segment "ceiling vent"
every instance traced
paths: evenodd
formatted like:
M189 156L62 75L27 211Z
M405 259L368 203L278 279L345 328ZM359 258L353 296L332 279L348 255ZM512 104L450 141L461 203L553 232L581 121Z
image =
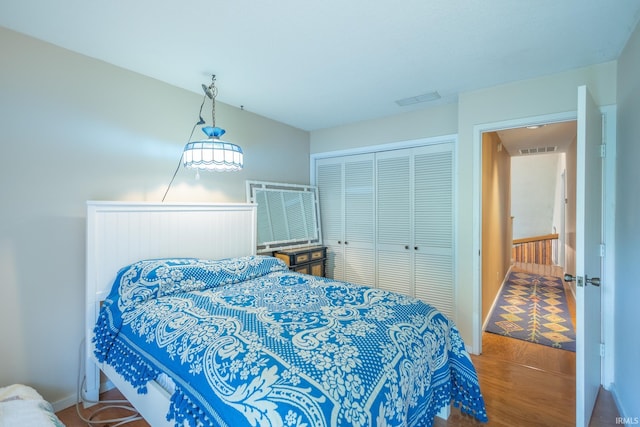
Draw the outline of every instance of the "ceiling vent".
M546 147L542 146L544 147L535 147L520 149L519 152L522 156L523 155L539 154L557 152L557 146L550 146Z
M395 101L397 105L402 106L406 106L420 103L424 102L428 102L437 100L441 98L440 94L436 91L416 96L406 98Z

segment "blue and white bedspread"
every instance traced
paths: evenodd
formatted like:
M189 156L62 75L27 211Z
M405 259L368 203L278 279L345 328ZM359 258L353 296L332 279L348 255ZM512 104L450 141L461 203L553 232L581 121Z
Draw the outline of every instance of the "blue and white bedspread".
M110 364L142 393L146 392L146 384L162 372L168 373L177 384L167 417L178 425L251 426L431 426L438 409L452 401L465 412L484 422L487 417L475 370L454 323L433 308L416 299L372 288L292 272L277 258L256 256L213 261L190 259L167 259L142 261L123 268L119 273L108 298L103 305L95 330L94 343L98 360Z

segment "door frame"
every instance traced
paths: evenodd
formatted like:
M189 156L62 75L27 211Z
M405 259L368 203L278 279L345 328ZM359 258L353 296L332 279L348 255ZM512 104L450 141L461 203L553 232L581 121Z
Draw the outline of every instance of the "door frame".
M613 345L614 329L614 307L615 285L614 267L615 255L615 229L614 225L615 211L615 187L616 119L616 105L599 107L604 117L603 128L603 139L607 147L603 173L603 214L605 250L602 279L607 285L603 286L602 303L602 339L605 344L601 370L602 374L601 383L605 389L610 389L613 383L614 363L615 358ZM479 255L474 257L472 268L473 294L473 318L472 353L482 354L482 331L483 327L481 278L482 258L481 250L482 244L481 222L482 186L482 134L503 129L577 120L577 111L566 112L543 115L473 125L473 253Z

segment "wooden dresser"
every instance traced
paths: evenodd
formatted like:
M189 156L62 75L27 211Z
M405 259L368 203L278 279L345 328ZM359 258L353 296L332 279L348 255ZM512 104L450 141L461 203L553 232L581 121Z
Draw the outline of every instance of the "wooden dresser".
M283 260L291 270L305 274L307 274L324 277L325 273L326 247L322 246L315 246L309 247L279 250L273 252L273 256Z

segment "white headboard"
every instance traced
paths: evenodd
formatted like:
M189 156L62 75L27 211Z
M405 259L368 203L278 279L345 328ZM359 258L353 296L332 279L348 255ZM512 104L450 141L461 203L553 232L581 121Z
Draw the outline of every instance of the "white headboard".
M221 204L122 202L104 202L88 201L87 208L86 331L86 393L89 398L96 398L100 385L99 372L93 362L91 337L101 302L106 298L118 271L125 266L139 260L153 258L190 257L213 259L252 255L256 254L256 205L243 203L231 204Z

